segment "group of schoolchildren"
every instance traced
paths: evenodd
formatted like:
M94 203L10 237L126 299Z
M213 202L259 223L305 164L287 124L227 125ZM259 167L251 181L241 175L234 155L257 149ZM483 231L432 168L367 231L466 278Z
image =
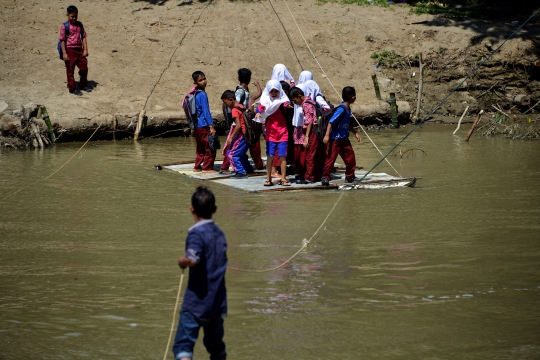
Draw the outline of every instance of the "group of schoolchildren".
M227 90L222 94L221 99L224 105L224 115L230 124L230 129L222 152L224 159L219 174L231 174L230 166L234 172L233 179L244 179L256 169L261 170L265 168L261 157L260 134L265 133L267 160L266 164L267 178L263 186L274 186L272 178L279 178L278 185L285 186L292 185L287 179L287 165L293 165L296 184L313 184L319 182L323 185L329 185L335 161L340 154L346 165L345 181L351 183L357 180L355 176L356 162L355 155L349 139L349 131L353 132L358 141L361 141L360 135L350 126L351 106L356 100L355 88L347 86L342 91L343 102L335 108L326 101L311 72L302 71L297 84L283 63L274 66L271 78L262 92L259 83L255 82L257 93L250 94L251 70L244 68L238 70L239 84L235 91ZM215 134L214 124L211 117L208 100L205 90L207 80L204 72L196 71L192 75L195 86L187 96L195 96L197 122L193 126L197 146L194 172L215 173L214 166L216 151L211 139ZM254 166L250 164L247 154L249 149Z

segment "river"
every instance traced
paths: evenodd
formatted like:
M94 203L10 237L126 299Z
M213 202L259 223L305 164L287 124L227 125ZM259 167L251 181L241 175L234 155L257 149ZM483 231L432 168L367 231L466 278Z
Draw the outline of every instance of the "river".
M262 274L227 271L229 314L225 326L229 359L449 359L539 359L540 351L540 142L493 139L474 134L469 144L464 142L465 130L452 137L453 126L428 125L413 134L402 146L402 151L416 147L415 155L388 158L402 175L422 177L416 188L346 191L328 221L306 250L280 270ZM201 182L171 172L154 170L153 164L194 159L194 140L190 138L89 143L67 166L48 180L42 180L69 159L82 143L63 143L45 151L0 151L0 359L161 359L165 351L180 274L175 260L182 254L187 229L194 222L188 210L191 193ZM273 267L292 255L317 229L339 197L339 191L313 191L255 194L208 182L217 197L218 212L214 218L227 235L229 266L250 269ZM388 151L409 128L369 133L381 149ZM365 138L363 144L355 144L358 165L369 168L381 157ZM196 358L208 358L200 340L195 351ZM393 172L384 162L376 171Z

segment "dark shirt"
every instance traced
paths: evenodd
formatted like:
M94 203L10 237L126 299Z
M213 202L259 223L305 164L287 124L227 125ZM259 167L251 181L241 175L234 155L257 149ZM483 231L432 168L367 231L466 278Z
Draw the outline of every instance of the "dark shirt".
M201 220L189 229L186 241L186 257L198 264L190 268L188 285L184 297L182 309L190 312L196 317L203 320L208 320L227 316L227 306L225 280L225 275L227 264L227 259L226 254L227 246L225 236L219 227L214 224L213 220Z
M351 110L347 109L345 105L342 102L339 107L335 111L332 117L329 121L332 125L330 136L330 140L337 140L343 138L348 138L349 134L350 119L352 112Z

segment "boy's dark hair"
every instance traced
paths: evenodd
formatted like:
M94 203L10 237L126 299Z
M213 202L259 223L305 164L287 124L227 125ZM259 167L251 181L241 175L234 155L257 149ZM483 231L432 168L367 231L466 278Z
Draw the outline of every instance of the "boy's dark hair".
M221 100L229 99L233 98L236 99L235 94L236 93L231 90L226 90L223 94L222 93Z
M299 97L299 96L303 96L305 95L301 88L295 87L293 87L290 92L289 95L290 99L295 99Z
M195 71L192 75L193 81L196 82L198 78L205 75L202 71Z
M67 7L66 12L69 16L69 14L74 14L72 13L78 14L78 10L76 6L72 5L71 5Z
M249 81L250 81L252 73L249 69L245 68L242 68L238 70L238 78L241 83L245 83Z
M291 88L290 84L286 83L288 82L282 80L281 82L280 80L280 83L284 92L288 92Z
M352 97L356 95L356 91L354 87L348 86L347 86L343 88L342 93L342 99L347 102L351 100Z
M194 209L195 214L201 218L210 219L212 215L216 210L214 194L206 187L198 186L195 192L192 196L191 202Z

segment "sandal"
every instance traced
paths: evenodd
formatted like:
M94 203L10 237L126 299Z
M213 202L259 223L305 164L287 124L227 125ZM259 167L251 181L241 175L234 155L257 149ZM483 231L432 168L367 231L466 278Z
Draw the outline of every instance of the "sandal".
M280 180L279 179L278 185L285 186L291 186L291 183L289 181L285 180L286 181Z
M274 186L273 182L267 180L267 181L264 182L263 186L267 187Z

